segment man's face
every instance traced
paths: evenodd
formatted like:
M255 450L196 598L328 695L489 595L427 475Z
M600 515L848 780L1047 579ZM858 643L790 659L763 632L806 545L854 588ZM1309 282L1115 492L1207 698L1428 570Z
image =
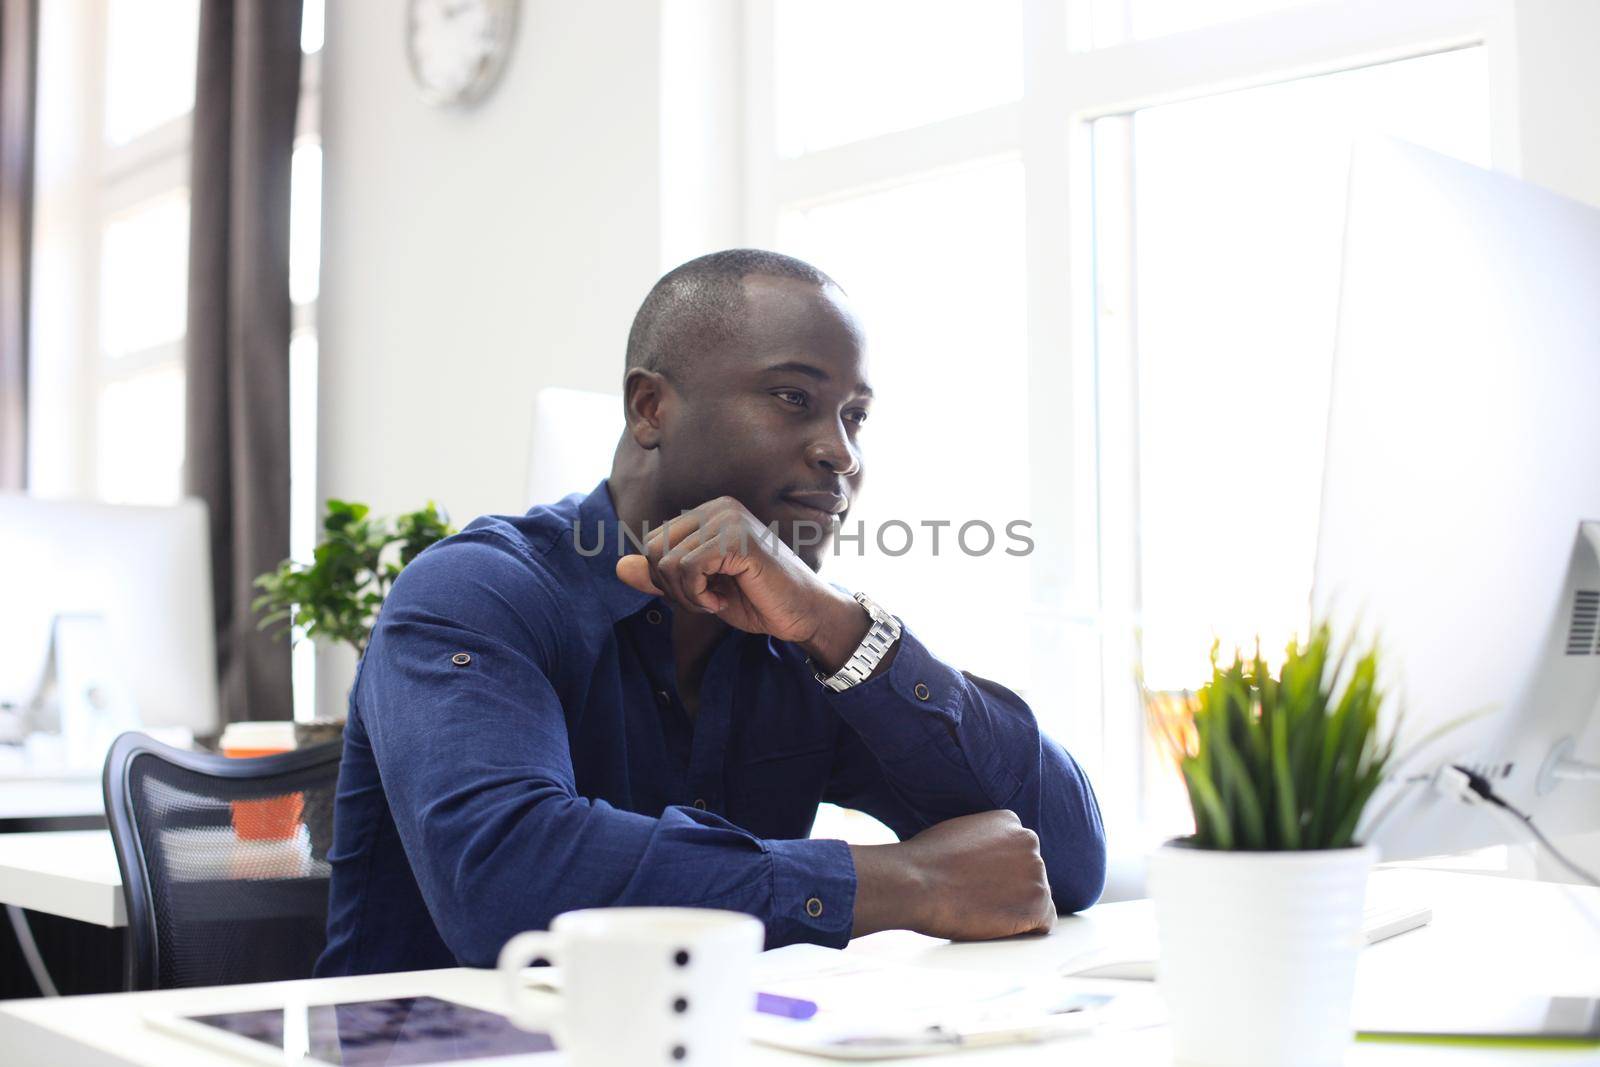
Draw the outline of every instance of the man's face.
M862 334L840 291L792 279L752 276L744 280L746 307L742 335L721 351L690 354L689 367L674 384L677 401L663 421L659 468L666 498L692 507L723 494L736 498L766 526L777 521L779 536L814 569L864 481L859 434L872 400L866 380Z

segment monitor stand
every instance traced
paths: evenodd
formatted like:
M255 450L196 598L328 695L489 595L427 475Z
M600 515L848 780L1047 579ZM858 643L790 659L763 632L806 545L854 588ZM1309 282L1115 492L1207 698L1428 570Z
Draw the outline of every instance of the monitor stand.
M1543 799L1563 781L1600 780L1600 768L1572 758L1593 714L1600 687L1600 521L1581 522L1563 591L1562 610L1568 612L1563 631L1558 624L1526 706L1530 718L1543 719L1551 744L1535 780L1535 795Z
M53 618L50 642L43 679L33 705L34 722L47 730L53 725L60 733L65 769L99 769L112 740L121 733L140 728L140 719L128 688L106 619L97 614L59 614Z

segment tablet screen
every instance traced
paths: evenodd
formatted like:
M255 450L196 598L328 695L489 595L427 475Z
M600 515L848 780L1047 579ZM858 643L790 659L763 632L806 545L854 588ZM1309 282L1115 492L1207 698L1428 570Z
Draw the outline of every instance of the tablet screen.
M309 1007L302 1017L287 1019L282 1009L222 1013L189 1017L192 1021L293 1053L303 1052L320 1061L344 1067L437 1064L550 1051L556 1046L546 1033L521 1030L502 1015L427 996L378 1000Z

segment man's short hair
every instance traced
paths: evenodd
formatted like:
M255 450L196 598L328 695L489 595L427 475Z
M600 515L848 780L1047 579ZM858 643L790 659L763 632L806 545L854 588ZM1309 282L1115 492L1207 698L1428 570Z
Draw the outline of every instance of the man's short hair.
M626 368L639 367L678 378L697 353L718 349L736 339L742 327L745 308L743 279L752 275L796 279L819 287L838 286L831 278L806 262L786 255L758 249L730 249L698 257L671 270L652 287L635 316L627 343Z

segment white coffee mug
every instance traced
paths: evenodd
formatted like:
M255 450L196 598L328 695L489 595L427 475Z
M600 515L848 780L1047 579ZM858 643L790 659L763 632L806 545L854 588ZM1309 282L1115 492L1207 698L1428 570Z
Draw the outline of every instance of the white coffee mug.
M510 939L500 953L498 967L506 985L509 1014L516 1023L530 1029L551 1029L573 1067L610 1067L615 1064L714 1067L737 1064L744 1048L747 1021L754 1005L751 969L765 939L762 922L742 913L707 909L630 907L589 909L563 913L554 918L550 931L525 932ZM521 973L532 961L541 958L561 968L562 1007L554 1017L534 1003Z

